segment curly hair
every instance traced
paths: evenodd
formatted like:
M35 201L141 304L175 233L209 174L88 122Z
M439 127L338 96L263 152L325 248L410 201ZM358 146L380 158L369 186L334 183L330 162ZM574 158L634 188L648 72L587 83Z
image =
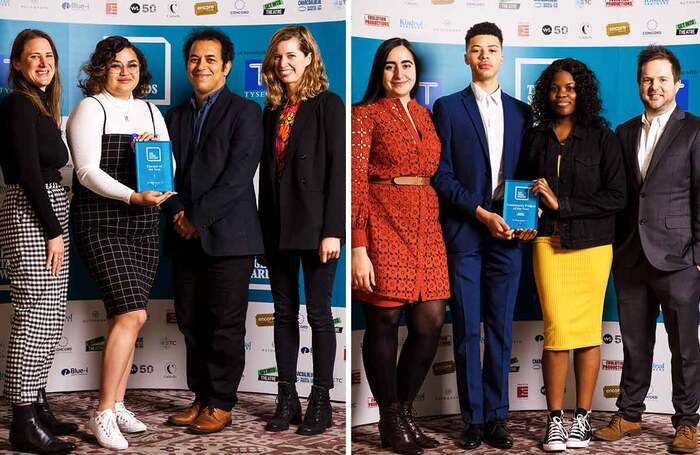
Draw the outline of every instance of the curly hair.
M134 97L139 98L145 97L148 92L148 87L152 76L148 70L146 59L143 53L126 38L121 36L110 36L98 42L87 63L81 67L81 71L87 75L87 78L80 80L78 85L86 96L92 96L101 93L105 88L109 66L115 59L118 53L125 49L130 49L134 51L139 62L140 67L139 72L139 81L133 92Z
M297 101L304 101L314 97L328 89L329 83L318 45L308 28L300 25L290 25L279 29L272 37L268 46L262 65L262 78L267 87L266 94L267 105L272 109L276 109L287 101L287 96L284 85L279 79L275 70L275 54L279 43L295 38L299 41L299 48L305 57L311 54L311 62L305 70L300 80L296 94Z
M503 41L503 37L501 29L494 23L490 22L482 22L474 25L468 30L465 36L465 46L468 50L470 39L475 36L482 35L491 35L497 37L502 47Z
M536 123L540 125L546 125L555 120L556 116L549 102L549 90L556 73L563 71L570 73L574 79L576 96L576 109L574 115L577 123L581 125L603 128L609 127L609 122L600 115L602 108L602 103L599 93L599 85L595 74L581 61L571 58L564 58L552 62L543 72L538 79L535 86L535 93L531 104Z

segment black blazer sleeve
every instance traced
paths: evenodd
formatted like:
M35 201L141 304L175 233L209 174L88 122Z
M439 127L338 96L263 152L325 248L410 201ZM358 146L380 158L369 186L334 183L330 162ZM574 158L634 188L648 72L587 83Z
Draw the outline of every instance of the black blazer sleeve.
M185 209L184 205L180 200L178 194L172 196L160 205L170 221L174 216L174 215ZM174 136L174 132L173 119L175 108L173 108L166 113L165 122L171 138ZM179 157L177 153L175 153L176 169L183 173L183 169L179 168L185 164L178 162ZM173 152L177 152L174 149Z
M327 154L326 185L327 190L326 195L324 217L322 231L322 237L330 237L345 238L345 109L340 97L333 95L327 97L324 121Z
M528 128L524 134L523 142L521 148L520 157L518 162L518 166L516 170L516 179L521 180L533 180L539 177L537 168L538 164L537 149L533 145L535 134L536 134L533 128Z
M600 164L601 187L589 197L584 198L566 197L559 198L559 217L563 219L567 218L588 217L592 218L610 216L623 209L626 201L626 180L621 147L619 140L610 130L606 130L602 138L600 145L602 149Z
M700 265L700 129L698 129L692 143L690 152L691 158L691 211L692 215L691 222L692 244L693 250L693 260L696 265Z

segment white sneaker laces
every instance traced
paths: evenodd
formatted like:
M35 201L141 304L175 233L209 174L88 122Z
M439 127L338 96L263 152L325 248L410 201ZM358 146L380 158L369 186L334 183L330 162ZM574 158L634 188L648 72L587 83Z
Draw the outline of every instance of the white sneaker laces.
M574 418L570 432L570 436L575 439L582 440L587 439L587 433L591 430L591 426L587 418L586 419L587 414L577 414Z
M558 416L556 416L551 418L549 422L548 433L548 441L555 441L557 440L562 442L567 440L567 433L564 427L562 419Z

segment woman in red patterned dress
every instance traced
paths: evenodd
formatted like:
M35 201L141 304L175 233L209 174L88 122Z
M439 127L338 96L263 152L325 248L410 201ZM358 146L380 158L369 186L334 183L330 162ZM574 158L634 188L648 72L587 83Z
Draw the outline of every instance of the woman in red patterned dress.
M429 180L437 168L440 155L440 143L428 111L414 100L418 85L418 61L409 42L398 37L382 42L375 55L366 93L352 111L352 283L354 299L363 302L367 328L363 340L363 360L369 384L380 411L379 429L383 446L390 445L395 453L420 454L423 448L437 447L438 442L426 436L416 425L413 415L412 404L432 363L440 338L446 301L450 294L445 248L438 216L438 198ZM398 327L402 314L406 319L408 334L397 363Z

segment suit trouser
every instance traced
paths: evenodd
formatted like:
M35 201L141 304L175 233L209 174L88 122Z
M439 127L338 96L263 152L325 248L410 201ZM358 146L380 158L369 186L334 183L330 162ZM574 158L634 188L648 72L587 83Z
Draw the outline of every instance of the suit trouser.
M675 272L665 272L654 268L642 253L639 261L631 267L614 266L613 270L623 345L624 361L620 385L621 391L616 404L622 417L631 421L640 421L645 408L644 402L650 386L657 320L661 306L671 354L672 400L675 411L672 421L674 426L682 424L696 426L700 417L697 413L699 405L700 363L700 346L698 342L698 304L700 300L700 271L694 266Z
M188 242L187 247L173 258L173 276L175 295L175 309L179 328L185 337L187 368L187 380L189 389L194 392L197 400L228 411L234 406L237 400L236 393L245 367L245 325L248 302L248 286L254 263L254 256L230 256L218 257L206 255L198 241Z
M465 424L478 424L499 419L506 419L508 412L508 379L511 356L512 332L512 320L521 271L521 249L514 241L503 241L487 237L471 251L448 254L448 264L452 289L452 297L449 301L452 319L458 391L461 413ZM482 370L480 359L480 324L482 316L484 325L484 359Z
M276 360L280 381L294 383L297 379L297 363L299 352L299 310L300 306L299 287L299 268L301 263L303 270L307 317L312 333L313 384L326 388L333 388L333 370L336 351L336 337L331 307L332 290L338 261L334 259L322 264L317 250L286 250L267 255L269 275L275 309L274 320L274 337Z

